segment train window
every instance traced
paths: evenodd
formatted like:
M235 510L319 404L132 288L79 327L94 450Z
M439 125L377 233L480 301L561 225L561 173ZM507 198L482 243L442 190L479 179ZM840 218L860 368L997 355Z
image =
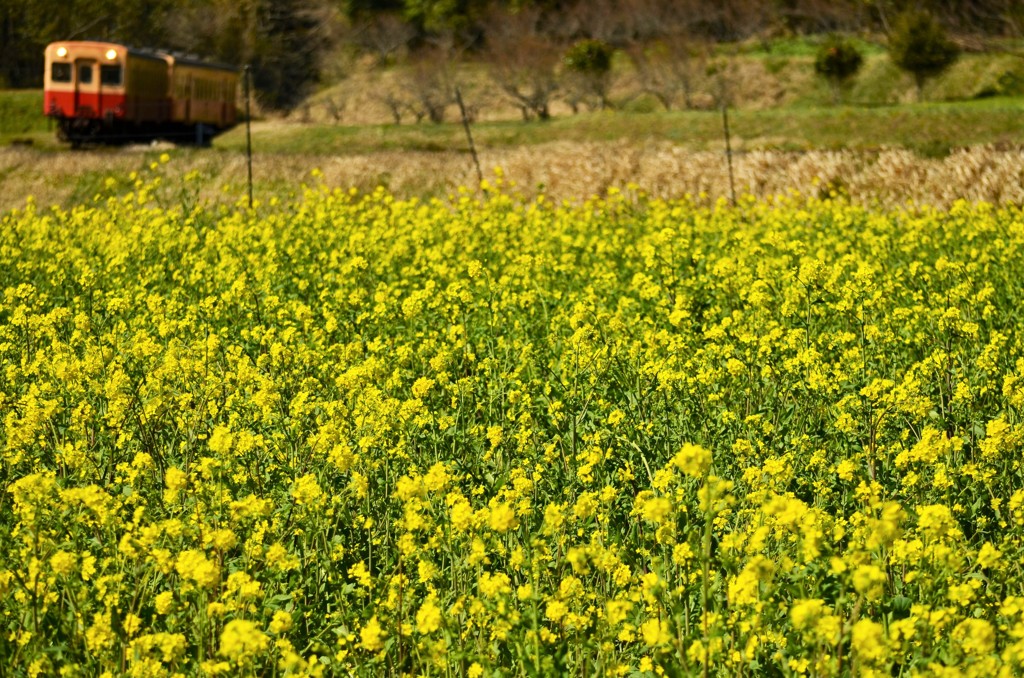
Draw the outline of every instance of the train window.
M79 65L79 75L78 79L80 84L91 84L93 79L93 70L91 65Z
M51 66L51 80L54 82L62 82L64 83L71 82L72 76L72 65L68 63L53 62Z
M122 83L122 67L119 65L100 65L100 79L102 85L111 86L120 86Z

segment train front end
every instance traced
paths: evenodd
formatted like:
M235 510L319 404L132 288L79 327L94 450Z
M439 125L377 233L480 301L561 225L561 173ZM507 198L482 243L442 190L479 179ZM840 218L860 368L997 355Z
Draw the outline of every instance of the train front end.
M49 45L45 50L44 113L57 121L59 136L74 144L100 137L118 127L126 112L125 65L129 51L122 45L99 42L57 42Z

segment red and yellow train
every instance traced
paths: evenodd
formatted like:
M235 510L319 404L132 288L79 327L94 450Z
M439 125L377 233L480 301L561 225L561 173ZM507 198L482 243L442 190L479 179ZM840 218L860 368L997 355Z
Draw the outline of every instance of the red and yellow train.
M107 42L64 41L50 44L45 50L44 113L57 121L59 138L77 145L88 143L126 143L159 139L207 145L214 135L236 124L238 68L203 62L163 52L142 50Z

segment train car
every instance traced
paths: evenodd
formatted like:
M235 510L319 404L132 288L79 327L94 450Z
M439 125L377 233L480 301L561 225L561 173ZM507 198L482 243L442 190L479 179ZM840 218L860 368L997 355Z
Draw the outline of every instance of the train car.
M169 55L171 86L172 120L190 126L201 125L217 129L223 129L235 125L237 114L236 107L238 71L233 68Z
M69 41L50 44L45 50L44 113L57 121L58 137L77 146L86 143L125 143L161 139L206 145L215 134L235 124L238 71L230 67L179 57L165 52L141 50L114 43Z

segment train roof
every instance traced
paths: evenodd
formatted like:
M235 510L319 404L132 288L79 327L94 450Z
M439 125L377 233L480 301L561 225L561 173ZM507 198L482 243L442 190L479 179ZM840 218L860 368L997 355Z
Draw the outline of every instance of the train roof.
M139 48L119 43L114 43L107 41L94 41L90 40L78 41L71 40L67 41L54 41L47 46L47 50L53 46L64 46L70 48L77 46L84 46L102 49L113 48L138 58L154 59L164 61L170 61L174 64L233 72L238 73L241 69L235 66L218 62L204 60L194 55L188 55L178 52L166 50L147 48Z
M199 67L226 71L238 73L241 69L235 66L227 64L221 62L207 61L192 55L185 55L174 52L163 52L163 54L171 58L175 65L179 65Z
M118 43L114 43L107 41L97 41L87 40L79 41L69 40L67 41L55 41L47 45L46 51L49 52L53 48L63 47L72 49L77 48L90 48L98 50L105 50L113 48L119 51L135 57L166 61L166 56L155 50L141 49Z

